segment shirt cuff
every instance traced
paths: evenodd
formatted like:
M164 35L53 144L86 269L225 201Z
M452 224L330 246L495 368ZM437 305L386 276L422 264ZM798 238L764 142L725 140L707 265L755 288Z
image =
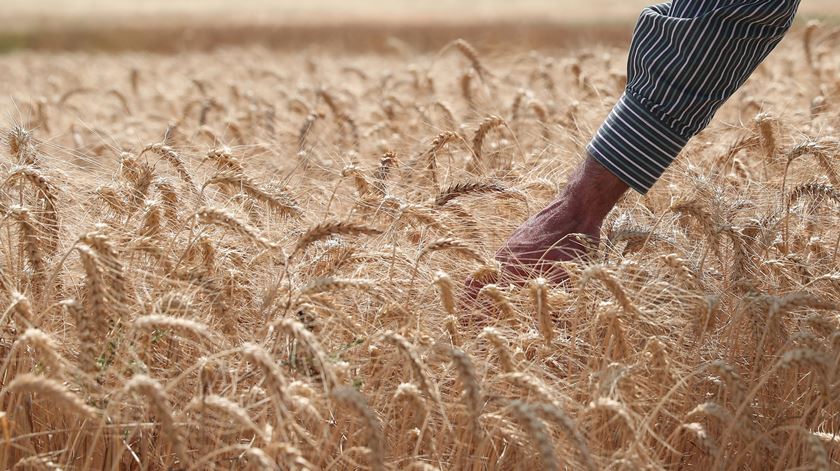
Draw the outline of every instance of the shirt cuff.
M625 92L587 147L588 153L613 174L639 193L644 194L649 190L685 146L691 137L680 135L661 119L650 112L640 99L636 97L630 92Z

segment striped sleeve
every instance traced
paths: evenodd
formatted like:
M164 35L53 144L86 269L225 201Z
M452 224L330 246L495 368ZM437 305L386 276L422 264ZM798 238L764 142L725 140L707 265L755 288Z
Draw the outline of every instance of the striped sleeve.
M625 91L587 148L588 153L629 186L643 195L649 190L692 137L706 127L722 104L737 91L778 43L790 27L799 5L799 0L675 0L669 3L652 6L643 11L635 29L628 61L628 82Z

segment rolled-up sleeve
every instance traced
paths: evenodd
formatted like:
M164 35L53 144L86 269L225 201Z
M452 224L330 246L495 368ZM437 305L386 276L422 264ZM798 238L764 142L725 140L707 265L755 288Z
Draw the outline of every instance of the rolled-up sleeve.
M643 11L635 29L628 61L628 81L625 91L586 149L589 154L636 191L646 193L685 146L691 138L707 126L720 106L736 92L780 41L791 26L800 0L675 0L669 3L652 6Z

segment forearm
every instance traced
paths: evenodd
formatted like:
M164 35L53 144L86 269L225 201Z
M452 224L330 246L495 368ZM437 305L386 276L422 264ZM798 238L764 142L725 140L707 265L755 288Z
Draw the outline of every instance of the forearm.
M672 3L650 7L643 12L637 25L628 61L628 83L625 92L587 148L589 153L617 177L639 192L644 193L654 184L691 138L707 126L718 109L746 80L778 43L790 26L799 4L799 0L770 0L741 2L702 0L677 0Z

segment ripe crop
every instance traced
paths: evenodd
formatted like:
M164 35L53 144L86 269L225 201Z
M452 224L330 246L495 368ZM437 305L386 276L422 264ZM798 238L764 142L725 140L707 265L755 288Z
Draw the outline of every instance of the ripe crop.
M625 85L623 50L604 47L549 52L482 54L482 49L460 39L433 53L324 56L249 48L172 55L52 53L17 53L0 57L0 85L14 96L0 154L0 468L67 469L676 469L759 469L838 466L840 358L840 201L837 172L840 149L840 36L816 24L792 33L647 196L628 194L609 217L601 242L584 261L564 264L569 282L557 287L540 278L514 286L498 281L493 252L518 223L550 201ZM459 302L465 278L494 281L479 291L476 305Z

